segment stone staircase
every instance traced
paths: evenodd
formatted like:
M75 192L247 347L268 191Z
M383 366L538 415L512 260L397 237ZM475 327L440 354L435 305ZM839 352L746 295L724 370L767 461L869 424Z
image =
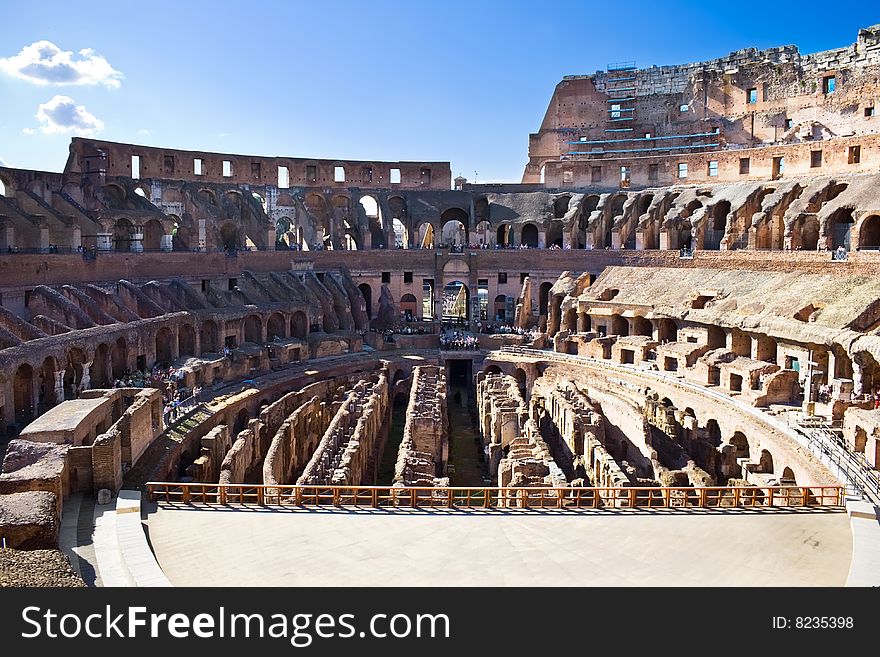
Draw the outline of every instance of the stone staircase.
M123 488L143 490L146 483L152 479L152 475L160 464L168 457L173 449L180 445L193 429L197 427L211 416L211 413L204 404L199 404L168 427L146 450L135 465L123 477Z

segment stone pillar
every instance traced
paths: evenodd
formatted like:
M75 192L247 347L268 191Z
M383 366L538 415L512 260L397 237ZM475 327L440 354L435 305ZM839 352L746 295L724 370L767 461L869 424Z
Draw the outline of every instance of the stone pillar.
M135 226L130 236L130 248L131 252L136 252L138 253L143 252L143 238L144 240L143 226Z
M198 219L198 247L201 252L206 250L206 219Z
M90 372L93 362L94 361L89 361L83 364L82 376L79 387L79 390L86 390L90 389L91 383L91 372Z
M49 230L47 225L41 225L39 229L40 231L40 252L47 252L49 248Z
M563 249L574 248L572 242L572 236L570 231L563 231Z
M99 251L106 251L108 252L113 250L112 237L112 233L96 233L96 249Z
M854 387L853 394L857 396L863 394L863 387L864 379L863 366L857 354L854 354L852 359L853 377L853 381Z
M11 222L8 221L3 225L2 230L4 231L5 243L9 249L14 249L16 245L15 242L15 229Z
M163 251L169 252L173 250L173 236L169 234L163 234L160 239L160 249Z
M640 230L636 230L635 237L635 250L645 250L644 239L644 231Z
M81 228L78 226L74 226L72 230L71 237L71 249L75 252L79 250L82 245L81 232Z
M670 241L668 229L660 230L659 241L659 246L660 250L670 250Z
M65 369L54 372L55 380L54 389L57 403L63 402L65 397L64 392L64 381Z
M266 230L266 248L271 251L275 249L276 239L276 229L274 226Z
M538 230L538 248L546 248L546 232L542 230Z
M587 332L587 322L589 317L587 313L578 313L577 318L577 329L578 333L583 333Z

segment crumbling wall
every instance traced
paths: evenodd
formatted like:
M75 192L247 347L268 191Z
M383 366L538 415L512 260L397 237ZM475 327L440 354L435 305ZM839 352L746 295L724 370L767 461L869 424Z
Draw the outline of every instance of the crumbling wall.
M490 374L477 382L477 395L478 413L481 420L481 434L484 448L487 452L490 475L497 473L498 464L502 457L504 448L520 435L527 416L527 408L514 378L506 375Z
M543 439L537 426L532 419L528 419L524 425L522 434L513 439L508 446L507 453L498 465L498 484L500 488L515 487L567 487L568 483L564 474L555 461L549 446Z
M314 396L299 407L282 423L272 440L263 465L263 483L269 485L287 484L296 480L296 475L303 470L327 430L331 420L334 416L334 405L328 400L322 400L319 396Z
M376 448L384 442L384 434L387 430L387 421L389 399L387 369L383 369L377 377L358 382L351 391L331 422L320 443L297 483L303 485L329 484L334 485L357 485L374 479Z
M449 482L446 472L449 447L447 405L447 389L444 368L436 366L418 366L413 369L413 377L402 440L398 453L393 480L394 486L448 486Z
M187 468L187 475L192 481L208 483L218 482L220 478L221 467L226 455L230 451L231 443L229 427L224 424L215 427L201 438L200 456Z

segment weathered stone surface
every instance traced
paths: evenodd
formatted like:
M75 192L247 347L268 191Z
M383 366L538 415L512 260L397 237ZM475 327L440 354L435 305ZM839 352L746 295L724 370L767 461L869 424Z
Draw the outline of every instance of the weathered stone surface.
M9 548L0 549L0 587L86 587L85 583L74 571L66 557L59 549L48 549L21 550Z

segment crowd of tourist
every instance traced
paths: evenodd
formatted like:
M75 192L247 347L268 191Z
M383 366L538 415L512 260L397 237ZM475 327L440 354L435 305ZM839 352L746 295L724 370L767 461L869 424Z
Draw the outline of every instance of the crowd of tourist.
M541 333L536 329L525 329L507 324L488 324L480 328L480 332L489 335L520 335L532 340L538 337Z
M448 332L441 329L440 342L440 346L441 350L461 351L471 351L479 349L479 342L478 337L458 331L454 331Z
M156 388L162 391L163 397L163 418L166 424L174 420L186 409L199 402L202 391L201 386L196 385L190 390L184 387L185 374L183 370L170 367L164 368L156 365L150 370L134 370L133 372L126 370L120 378L114 380L112 386L116 388Z

